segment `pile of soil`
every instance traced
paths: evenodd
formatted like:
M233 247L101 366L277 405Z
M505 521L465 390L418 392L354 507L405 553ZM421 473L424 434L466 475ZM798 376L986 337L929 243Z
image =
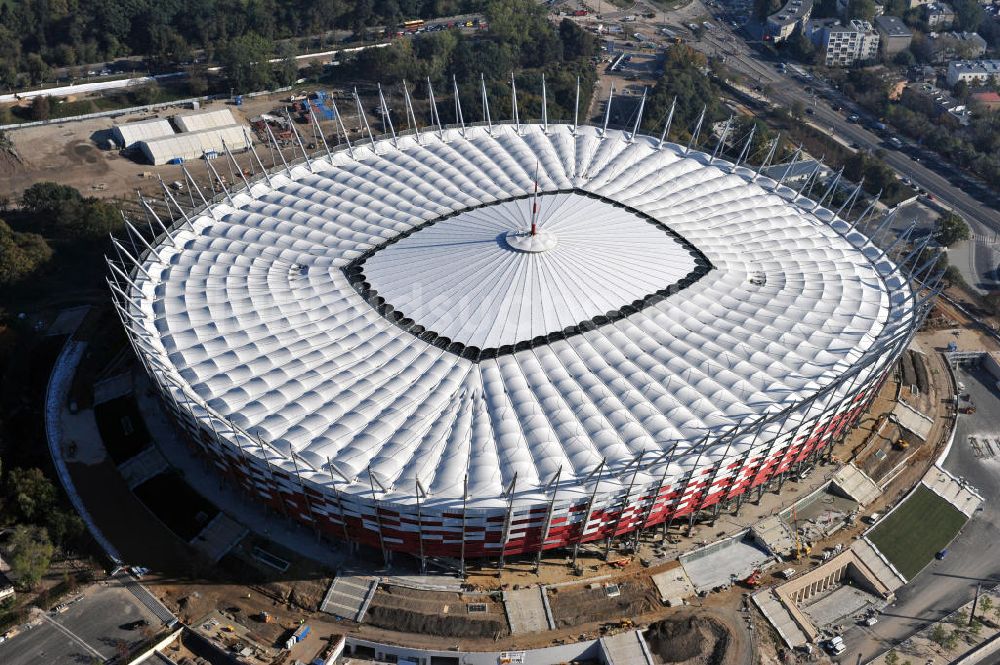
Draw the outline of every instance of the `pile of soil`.
M726 626L710 617L704 616L690 616L666 619L650 626L645 634L648 647L662 663L684 663L688 665L721 665L729 647L731 637Z

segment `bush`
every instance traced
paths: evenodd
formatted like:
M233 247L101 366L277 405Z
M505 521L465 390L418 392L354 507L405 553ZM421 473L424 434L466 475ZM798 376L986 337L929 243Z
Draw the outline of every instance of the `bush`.
M18 282L34 272L51 259L52 251L42 236L34 233L15 232L4 222L0 219L0 287L8 286Z

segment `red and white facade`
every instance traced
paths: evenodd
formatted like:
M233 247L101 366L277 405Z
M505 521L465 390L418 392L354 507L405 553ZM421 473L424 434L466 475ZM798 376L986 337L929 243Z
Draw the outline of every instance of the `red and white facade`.
M195 447L255 498L332 537L422 556L497 557L597 541L732 506L750 492L817 456L855 424L908 343L925 308L911 289L907 258L894 260L836 214L749 169L648 137L588 127L500 124L420 133L359 145L278 169L180 218L116 275L116 301L138 356Z

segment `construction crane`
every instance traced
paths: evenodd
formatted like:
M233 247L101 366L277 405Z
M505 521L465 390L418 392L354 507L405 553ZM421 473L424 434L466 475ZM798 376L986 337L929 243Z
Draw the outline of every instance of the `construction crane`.
M795 556L796 560L800 560L811 552L811 548L807 543L803 543L800 537L797 521L797 514L795 506L793 504L792 511L792 515L795 544Z

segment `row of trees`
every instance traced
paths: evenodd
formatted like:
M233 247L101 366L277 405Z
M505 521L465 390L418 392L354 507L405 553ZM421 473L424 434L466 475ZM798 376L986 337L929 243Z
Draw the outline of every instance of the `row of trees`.
M486 81L492 119L508 118L512 112L510 76L515 71L520 118L527 120L541 118L541 76L545 74L548 117L553 120L573 119L577 77L581 84L581 121L586 113L585 105L590 98L597 75L588 60L599 48L595 38L568 20L557 26L549 22L542 7L528 0L493 0L485 10L491 29L474 37L452 30L423 34L407 40L398 40L388 47L363 51L347 66L338 68L333 75L345 84L363 85L378 82L385 84L407 80L422 122L426 122L427 78L433 83L441 121L447 123L456 122L452 93L452 76L459 86L464 120L468 122L483 120L481 78ZM406 122L398 103L392 118L398 128ZM387 87L386 93L396 95L395 87Z
M178 63L190 60L193 49L205 49L210 52L253 33L266 40L276 40L305 35L318 35L334 29L349 29L359 32L376 25L396 25L403 19L419 17L427 18L481 11L483 0L314 0L303 2L296 0L112 0L61 0L20 0L0 3L0 83L10 86L18 82L19 74L24 73L30 83L39 84L47 75L50 67L99 62L125 56L142 55L157 63Z

